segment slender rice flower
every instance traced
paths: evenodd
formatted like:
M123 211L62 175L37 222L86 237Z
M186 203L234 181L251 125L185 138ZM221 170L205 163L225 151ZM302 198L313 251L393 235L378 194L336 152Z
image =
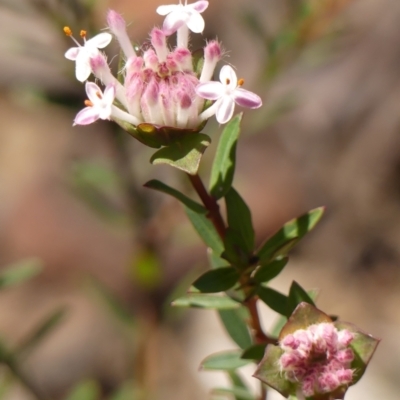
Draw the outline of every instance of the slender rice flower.
M75 124L85 124L93 122L107 114L100 113L100 107L109 111L106 118L112 118L137 138L136 129L164 129L163 133L176 130L198 131L209 117L215 114L219 123L226 123L232 116L235 103L246 107L255 108L261 106L261 100L257 95L240 88L243 80L238 81L232 68L227 66L222 68L220 77L222 82L212 82L214 71L222 56L221 44L215 40L209 41L204 48L204 62L197 62L188 47L188 29L198 33L204 30L204 21L201 14L208 6L208 1L200 0L192 4L184 4L161 6L157 9L158 13L167 16L164 22L164 29L154 28L150 35L150 42L137 49L132 46L126 31L126 24L121 15L111 9L108 13L107 20L110 30L120 45L124 56L122 67L118 73L118 78L113 75L106 57L99 49L104 47L110 42L112 35L106 32L86 41L86 32L81 32L84 42L83 47L73 38L78 46L68 50L65 57L76 61L76 71L78 80L83 81L92 73L107 89L100 98L101 102L95 97L95 101L88 95L92 105L80 113L75 120ZM168 46L168 36L176 31L178 36L177 44L173 49ZM65 28L65 33L72 37L71 29ZM91 90L95 86L87 85L87 91ZM93 92L102 93L97 86ZM211 100L216 101L210 106Z
M223 124L229 121L233 115L235 103L241 106L254 109L254 108L258 108L262 105L262 101L260 97L252 92L241 88L244 83L243 79L238 80L235 72L231 66L225 65L220 72L220 82L213 81L200 83L196 89L196 93L202 98L215 101L215 103L201 114L199 118L207 119L215 114L218 122Z
M78 47L72 47L65 53L65 57L68 59L76 62L76 78L81 82L86 81L90 75L91 71L89 59L99 54L99 49L105 48L112 40L112 35L105 32L99 34L88 40L86 40L86 31L81 30L80 35L84 41L83 47L72 35L72 30L68 27L64 27L64 33L71 38L76 43Z
M286 379L299 385L297 394L299 399L333 392L341 387L347 387L352 383L354 371L350 367L354 357L354 353L350 345L354 338L354 333L345 329L340 331L331 323L322 323L309 326L307 329L298 329L294 333L286 335L280 342L280 346L283 352L279 360L279 366Z
M178 31L177 45L179 46L187 47L188 37L188 29L195 33L202 33L205 27L205 23L201 13L207 9L208 5L208 1L200 0L188 5L186 0L184 6L180 0L178 5L169 5L159 6L156 11L159 15L166 16L163 26L163 29L166 35L170 35L177 31Z
M108 120L112 118L123 118L130 119L132 124L136 122L130 115L124 112L113 105L116 93L115 85L111 83L112 84L107 85L103 93L99 87L94 82L86 82L85 88L88 98L85 102L86 107L76 115L73 125L87 125L93 123L99 119Z

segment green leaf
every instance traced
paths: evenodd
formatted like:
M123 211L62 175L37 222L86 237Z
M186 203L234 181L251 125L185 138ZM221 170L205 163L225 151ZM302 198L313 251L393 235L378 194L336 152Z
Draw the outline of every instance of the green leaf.
M225 351L213 354L205 358L201 363L200 368L206 370L234 370L238 368L242 367L251 363L251 361L242 359L240 350L233 350L229 351Z
M223 267L208 271L199 277L193 284L194 288L195 287L203 293L213 293L225 291L233 287L238 281L240 277L239 272L235 269L231 267Z
M278 346L269 345L268 344L265 355L253 376L258 379L275 389L285 397L288 397L288 395L295 392L296 388L295 384L285 379L284 374L282 374L280 368L279 364L279 360L284 351Z
M246 322L242 316L240 309L234 309L230 310L219 310L219 315L222 322L225 328L229 335L236 343L240 348L245 349L252 345L252 341Z
M279 335L279 340L282 340L286 335L291 334L300 329L307 329L310 325L323 323L327 322L328 323L332 322L331 318L326 314L312 305L305 302L301 302L296 308L282 329Z
M216 256L219 256L223 251L224 247L221 239L216 231L214 226L210 220L205 216L207 215L197 213L186 207L185 210L187 215L195 229L199 235L203 240L207 246L211 248Z
M251 217L251 213L247 205L235 189L232 186L225 196L227 211L228 227L240 234L242 249L250 253L252 253L254 249L254 231Z
M208 257L211 268L213 269L230 266L229 262L226 260L216 255L214 251L210 248L208 248Z
M288 256L283 258L274 260L274 261L261 265L257 270L254 276L254 280L258 283L268 282L280 274L280 273L288 263Z
M288 299L287 304L287 311L286 316L289 317L300 303L305 302L314 306L315 306L314 302L313 301L309 295L297 282L293 281L289 291Z
M144 187L150 188L170 195L174 197L182 203L187 207L193 211L197 213L205 214L207 211L203 206L189 198L185 195L177 190L157 180L151 180L145 184Z
M375 338L371 335L361 332L357 327L352 324L338 321L334 323L335 327L339 330L346 329L354 333L354 338L350 345L355 355L355 357L351 364L351 368L355 371L353 380L353 384L357 383L361 378L365 371L367 366L377 347L380 341L380 340Z
M234 175L236 158L236 145L240 132L240 125L242 117L242 114L238 114L227 124L221 135L214 160L211 173L210 182L210 193L217 199L223 198L229 190L232 184Z
M281 229L263 244L257 254L261 262L267 262L275 258L280 255L284 255L306 234L314 228L321 218L324 211L324 207L320 207L315 209L314 209L303 215L286 223Z
M260 299L273 310L278 313L286 316L287 306L287 302L288 298L281 293L269 287L259 286L257 290L257 293Z
M240 233L228 227L225 232L224 241L224 251L221 257L226 259L232 264L238 267L247 267L251 256L247 251L243 250L243 241L242 237Z
M245 359L249 359L259 361L257 362L261 361L264 356L265 351L266 347L266 344L256 344L247 348L242 354L242 358Z
M233 387L229 388L216 388L212 389L212 394L219 395L227 395L227 397L231 398L233 394L237 400L254 400L256 399L254 395L250 392L247 390L240 387Z
M66 307L61 307L52 313L42 321L28 337L28 338L24 340L22 344L19 345L15 352L18 357L25 356L31 351L35 349L40 342L47 337L47 335L53 331L60 323L64 318L67 312Z
M17 285L29 280L33 278L39 274L42 270L43 266L41 261L37 258L28 258L16 262L10 265L0 273L0 289Z
M185 136L168 146L162 148L152 155L150 162L153 164L166 164L181 170L189 174L194 175L197 173L202 155L205 151L211 142L211 140L207 135L199 133Z
M240 303L233 300L227 296L214 295L195 293L189 293L188 295L181 297L177 299L172 302L172 306L179 307L188 307L204 309L219 309L217 310L226 309L232 309L240 307Z
M98 385L95 381L89 380L81 383L76 386L70 393L65 400L97 400L101 397L101 393L100 389Z

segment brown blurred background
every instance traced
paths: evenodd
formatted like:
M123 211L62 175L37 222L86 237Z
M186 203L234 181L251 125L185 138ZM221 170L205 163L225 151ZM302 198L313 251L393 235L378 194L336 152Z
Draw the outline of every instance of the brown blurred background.
M74 80L74 65L62 55L72 44L62 33L62 27L69 24L75 33L84 28L92 35L105 26L106 9L112 8L122 13L129 25L130 35L137 44L147 39L149 30L163 20L154 12L160 1L0 0L0 262L3 267L27 257L38 257L44 265L42 273L29 282L0 292L0 336L12 347L22 342L49 313L64 305L68 310L60 324L23 359L22 371L32 386L55 399L62 399L78 383L90 379L98 383L99 398L107 398L126 382L139 382L142 388L151 388L153 398L182 400L207 398L207 389L220 375L196 372L199 361L211 352L233 347L211 312L175 313L165 308L170 294L184 277L188 282L205 267L205 250L192 231L179 204L141 187L149 179L156 178L187 191L187 181L179 172L149 165L150 150L118 132L113 124L100 122L87 127L72 127L72 121L84 98L83 86ZM307 288L321 288L319 307L384 339L363 381L349 392L348 399L398 399L400 358L398 331L400 324L400 251L400 3L396 0L212 0L205 14L206 30L193 46L201 47L203 40L217 36L227 51L225 61L236 66L247 87L264 97L263 109L245 113L245 126L239 148L235 184L251 207L259 242L289 219L313 207L326 204L327 212L322 224L295 250L290 264L274 286L286 292L293 278ZM35 398L20 384L11 384L0 399L22 400ZM214 146L205 157L201 175L207 176ZM119 315L111 305L114 300L122 304L128 317ZM218 126L210 122L206 131L214 136ZM118 50L111 47L106 49L111 60ZM122 398L132 399L135 388ZM150 273L139 269L150 265Z

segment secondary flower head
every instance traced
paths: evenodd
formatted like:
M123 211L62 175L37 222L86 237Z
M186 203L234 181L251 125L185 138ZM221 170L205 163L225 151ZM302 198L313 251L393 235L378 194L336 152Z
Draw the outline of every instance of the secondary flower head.
M112 38L111 34L105 32L99 34L88 40L86 40L86 31L82 30L80 34L84 41L83 47L72 35L72 30L68 27L64 27L64 33L68 36L70 36L77 45L77 47L72 47L65 53L65 57L68 59L76 62L76 78L81 82L86 81L90 75L91 71L90 64L90 58L98 54L99 50L107 46L111 42Z
M307 329L300 329L291 334L286 335L280 343L283 353L279 360L279 365L282 372L289 381L300 385L299 390L304 397L309 397L333 392L342 386L346 387L352 383L354 371L349 367L354 358L354 352L349 346L354 338L354 334L347 330L338 331L332 323L321 323L309 326Z
M244 82L243 79L238 80L235 72L231 66L225 65L220 72L220 82L211 81L199 84L196 89L196 93L202 98L215 101L215 102L211 107L204 111L203 116L209 118L211 115L216 114L216 118L219 123L223 124L229 121L232 117L234 111L235 103L241 106L249 108L259 108L262 104L261 98L252 92L241 88Z

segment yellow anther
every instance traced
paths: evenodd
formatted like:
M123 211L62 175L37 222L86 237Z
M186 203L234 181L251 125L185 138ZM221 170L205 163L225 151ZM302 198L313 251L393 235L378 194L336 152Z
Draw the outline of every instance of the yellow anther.
M66 25L63 29L64 32L66 36L72 36L72 30L67 26Z
M102 99L102 93L98 91L96 92L96 96L100 99Z
M80 35L82 38L86 38L87 32L88 31L82 30L80 31Z
M84 102L85 106L89 107L93 107L93 103L89 100L85 100Z
M230 84L230 80L228 77L226 80L226 84L229 85Z
M245 82L243 78L240 78L238 81L238 86L243 86L244 82Z

